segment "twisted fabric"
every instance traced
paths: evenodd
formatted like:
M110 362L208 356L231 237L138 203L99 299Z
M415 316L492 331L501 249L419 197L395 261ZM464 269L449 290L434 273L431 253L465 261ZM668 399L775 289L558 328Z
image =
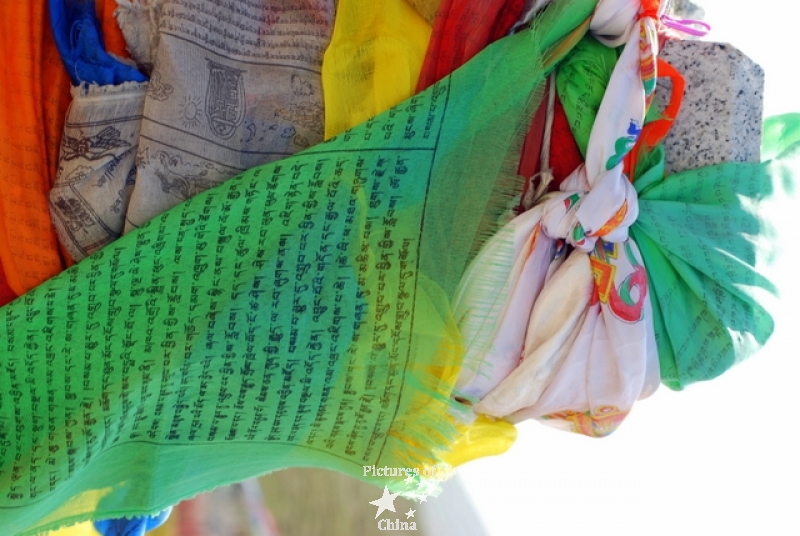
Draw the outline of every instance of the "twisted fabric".
M626 45L614 69L590 136L585 162L560 184L560 192L548 196L532 210L515 220L487 246L494 258L514 258L505 272L500 261L495 263L495 279L508 281L499 295L486 285L478 292L493 303L490 317L470 308L474 282L487 258L479 257L471 267L456 311L466 338L480 324L488 333L472 339L458 387L468 400L479 399L474 411L497 417L544 419L588 435L607 435L617 427L636 401L656 391L659 371L649 298L647 273L637 246L627 235L638 214L637 193L624 172L624 158L638 139L655 87L656 32L653 16L657 16L657 4L643 6L638 20L631 15L631 2L600 2L590 27L601 33L597 38L613 44L624 38ZM576 250L564 261L564 243Z
M107 52L101 31L101 22L98 18L94 0L49 0L51 22L54 38L67 72L73 84L78 85L83 82L94 83L102 85L123 83L127 81L144 82L148 79L134 67L118 60Z

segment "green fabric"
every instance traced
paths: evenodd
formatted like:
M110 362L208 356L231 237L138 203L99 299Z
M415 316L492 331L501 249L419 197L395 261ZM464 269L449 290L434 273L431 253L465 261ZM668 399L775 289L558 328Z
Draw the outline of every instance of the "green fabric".
M82 520L150 514L202 491L289 466L315 466L338 470L383 486L386 482L364 477L364 465L418 468L438 461L456 433L446 414L463 352L448 303L469 259L491 231L513 192L519 145L545 76L568 47L553 47L591 15L595 0L569 0L550 8L534 30L500 40L446 80L382 115L304 153L247 172L174 208L3 308L0 313L0 522L4 534L28 534ZM405 489L400 479L388 483L395 490Z
M559 67L556 77L556 88L571 130L582 156L585 157L591 131L593 124L618 57L616 50L605 46L588 34L575 47Z
M586 35L571 51L560 65L556 75L556 86L570 129L581 154L585 158L592 127L619 55L623 47L617 49L606 47L590 35ZM660 117L657 106L651 106L647 111L645 119L646 124Z
M659 146L654 153L658 162L635 182L639 198L639 217L631 229L631 235L639 247L647 269L662 382L672 389L679 390L694 382L713 379L756 352L772 334L774 323L770 310L776 303L777 290L767 274L775 256L777 233L769 220L771 213L766 207L772 198L788 190L800 171L797 151L786 152L783 159L757 164L731 163L685 171L663 178L663 150Z

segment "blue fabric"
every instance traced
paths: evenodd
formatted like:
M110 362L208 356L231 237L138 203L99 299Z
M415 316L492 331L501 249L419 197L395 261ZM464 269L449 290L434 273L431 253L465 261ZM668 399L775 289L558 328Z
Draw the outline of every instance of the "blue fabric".
M129 519L117 519L98 521L94 523L96 530L103 536L142 536L148 531L155 529L164 523L171 513L171 507L154 516L144 517L136 517Z
M128 81L143 82L149 79L135 68L116 59L106 52L99 27L99 22L96 16L94 0L49 0L50 20L56 44L65 67L74 85L84 82L101 85L120 84Z

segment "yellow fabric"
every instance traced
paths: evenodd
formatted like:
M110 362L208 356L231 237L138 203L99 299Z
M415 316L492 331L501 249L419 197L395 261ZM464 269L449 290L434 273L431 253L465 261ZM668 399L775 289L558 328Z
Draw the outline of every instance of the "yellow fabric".
M481 414L472 425L457 427L460 433L459 437L451 447L451 451L443 457L445 462L453 467L457 467L473 460L488 456L498 455L507 451L517 438L517 428L512 424L503 420L496 420Z
M46 533L47 536L98 536L98 532L94 528L92 522L86 522L63 528L55 531L51 531Z
M330 138L384 111L408 98L414 93L431 33L431 26L404 0L384 0L380 2L364 2L356 0L340 0L331 41L323 59L322 72L325 107L325 138Z
M442 0L408 0L409 4L413 6L416 11L432 26Z
M147 532L147 536L179 536L178 529L179 512L176 504L169 518L161 526L151 531Z

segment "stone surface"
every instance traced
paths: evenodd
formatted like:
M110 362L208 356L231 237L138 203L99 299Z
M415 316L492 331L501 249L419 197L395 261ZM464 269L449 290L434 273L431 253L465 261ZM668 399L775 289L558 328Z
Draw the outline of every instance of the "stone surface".
M670 173L727 162L756 162L760 160L764 75L760 66L729 44L695 41L669 41L658 55L674 66L685 78L686 88L680 113L664 143L666 155L666 173ZM666 79L659 79L656 94L657 101L662 108L669 99L672 84Z
M695 19L704 19L705 13L703 9L689 0L668 0L667 10L674 18Z

